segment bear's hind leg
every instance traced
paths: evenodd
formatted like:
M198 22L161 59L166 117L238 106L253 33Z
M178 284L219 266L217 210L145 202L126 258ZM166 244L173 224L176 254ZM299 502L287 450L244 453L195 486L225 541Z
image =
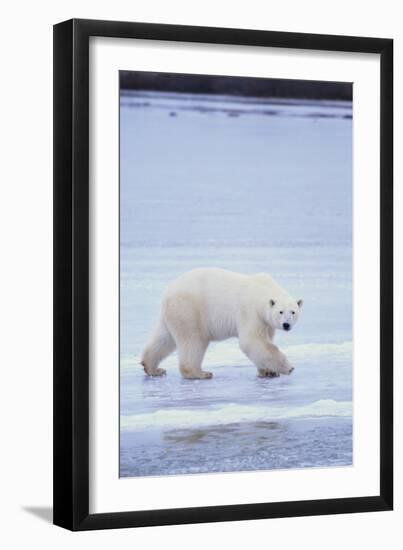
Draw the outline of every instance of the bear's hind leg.
M166 373L165 369L159 368L158 366L160 362L173 352L176 347L175 342L168 330L163 321L161 321L153 333L143 353L141 363L144 368L145 373L150 376L160 376Z
M177 342L179 361L179 368L183 377L189 379L208 379L213 377L212 372L203 371L201 366L206 349L209 343L198 340L193 337L192 339L188 339Z
M166 301L164 309L167 326L175 341L178 352L179 362L179 368L183 377L189 379L207 379L212 378L212 372L207 372L202 370L202 363L205 352L208 346L209 340L204 336L200 314L200 309L191 296L182 293Z

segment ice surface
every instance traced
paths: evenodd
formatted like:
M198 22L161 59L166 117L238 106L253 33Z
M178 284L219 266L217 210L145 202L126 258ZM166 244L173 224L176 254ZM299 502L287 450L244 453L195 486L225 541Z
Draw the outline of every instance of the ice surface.
M121 97L121 328L121 476L127 476L344 465L351 464L352 456L352 246L352 111L350 102L269 101L171 94L133 93ZM247 273L268 271L297 298L305 299L301 318L291 333L277 333L276 341L296 368L291 376L272 379L256 378L256 370L243 355L235 339L211 345L206 355L204 365L215 374L213 380L191 381L180 378L174 354L163 363L168 373L167 377L147 379L138 363L142 347L158 315L160 297L166 284L184 271L201 266L215 266Z

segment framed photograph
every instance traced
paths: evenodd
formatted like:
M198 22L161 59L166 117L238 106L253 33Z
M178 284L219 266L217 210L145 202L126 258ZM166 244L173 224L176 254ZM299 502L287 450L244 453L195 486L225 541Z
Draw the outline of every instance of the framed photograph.
M370 38L72 19L54 26L54 524L73 530L82 530L391 510L393 505L393 251L392 104L393 40Z

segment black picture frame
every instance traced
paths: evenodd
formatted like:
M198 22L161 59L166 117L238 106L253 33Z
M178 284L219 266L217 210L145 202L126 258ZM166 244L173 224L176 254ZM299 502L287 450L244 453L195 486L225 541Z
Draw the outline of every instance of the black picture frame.
M54 26L54 524L72 530L84 530L239 520L391 510L393 506L393 197L393 43L392 39L319 35L251 30L72 19ZM381 59L380 172L380 208L381 222L380 293L380 494L364 497L219 506L94 514L89 513L89 239L89 41L92 36L302 49L379 54Z

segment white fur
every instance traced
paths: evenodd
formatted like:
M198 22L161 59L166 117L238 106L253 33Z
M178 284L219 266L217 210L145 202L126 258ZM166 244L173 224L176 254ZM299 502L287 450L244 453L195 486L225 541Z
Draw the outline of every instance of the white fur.
M276 376L280 374L290 374L293 369L284 354L273 344L275 329L292 328L298 318L302 300L296 301L267 274L246 275L215 268L202 268L185 273L169 285L162 299L160 319L142 355L142 364L146 373L151 376L159 376L166 372L157 365L177 347L180 371L185 378L211 378L212 374L201 369L202 361L209 342L223 340L233 337L237 337L242 350L257 367L259 376Z

